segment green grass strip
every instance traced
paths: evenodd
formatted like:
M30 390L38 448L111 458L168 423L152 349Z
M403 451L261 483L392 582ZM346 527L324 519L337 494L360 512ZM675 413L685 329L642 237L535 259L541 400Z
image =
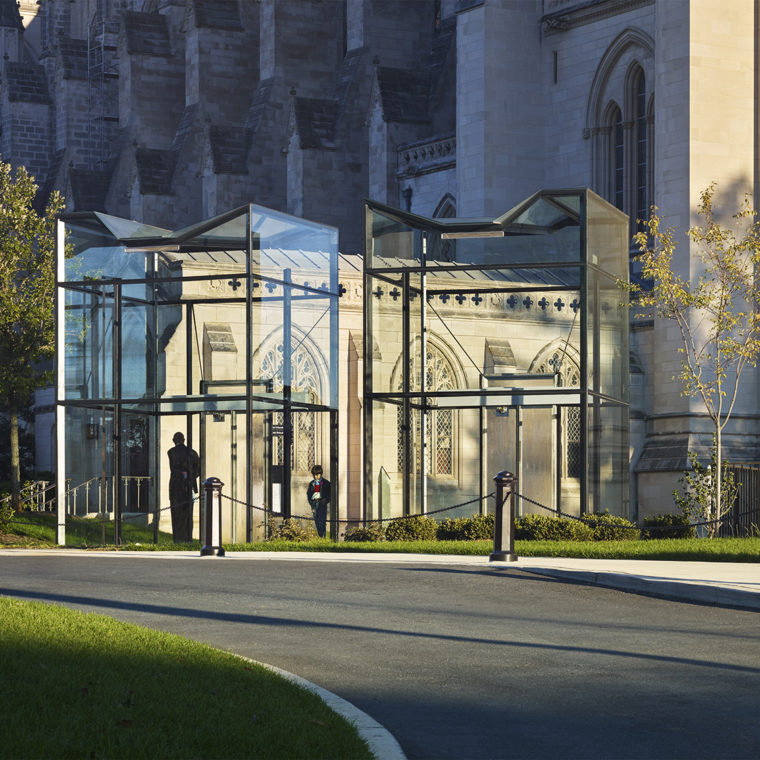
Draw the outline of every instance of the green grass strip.
M515 541L515 549L518 556L543 557L571 557L595 559L648 560L731 562L760 562L760 538L712 538L660 539L633 541L568 542L534 541Z
M760 562L760 537L741 538L713 538L662 539L631 541L580 542L566 541L515 541L515 549L517 556L534 557L571 557L595 559L625 559L744 562ZM333 542L324 538L301 542L284 540L225 545L226 551L247 551L393 553L412 553L485 556L492 552L492 541L427 541ZM12 546L25 547L55 547L55 515L25 512L18 516L6 530L22 539ZM159 544L153 544L153 528L124 524L122 532L124 549L149 551L156 550L200 550L200 543L174 544L169 533L159 533ZM67 517L67 547L102 547L102 526L92 519ZM111 523L106 526L106 547L113 548L113 527Z
M664 539L633 541L576 542L566 541L515 541L515 554L525 557L571 557L595 559L664 560L699 561L760 562L760 538L680 539ZM224 546L229 551L305 551L383 553L408 553L488 556L493 550L493 542L484 540L470 541L348 542L335 543L323 540L305 542L279 541Z
M4 727L0 758L372 758L371 752L351 724L328 708L319 697L260 666L185 638L124 623L101 615L86 614L51 605L0 597L0 709Z
M308 541L298 541L276 540L246 544L224 545L226 551L270 551L293 552L305 551L314 552L350 553L419 553L442 555L488 555L493 549L493 543L489 541L393 541L371 542L335 542L324 539L315 539Z

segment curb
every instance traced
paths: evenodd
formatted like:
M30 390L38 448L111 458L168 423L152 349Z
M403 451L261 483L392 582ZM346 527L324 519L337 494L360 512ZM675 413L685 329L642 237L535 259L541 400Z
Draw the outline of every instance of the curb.
M302 687L318 696L334 711L353 724L360 736L369 746L371 752L377 760L407 760L401 746L388 730L370 716L348 701L325 689L299 676L274 666L239 655L234 655L242 659L265 668L291 682Z
M751 611L760 611L760 595L751 591L695 583L667 581L659 579L610 572L578 571L551 568L519 567L526 572L568 580L589 585L593 585L647 595L669 600L739 608Z

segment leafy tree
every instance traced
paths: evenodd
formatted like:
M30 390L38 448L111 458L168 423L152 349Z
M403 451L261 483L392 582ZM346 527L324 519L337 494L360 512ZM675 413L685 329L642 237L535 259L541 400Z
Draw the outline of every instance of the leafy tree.
M10 164L0 161L0 400L7 408L10 424L10 473L14 508L18 509L20 502L19 411L35 390L50 382L53 374L49 364L55 349L54 305L55 291L55 240L56 218L63 208L63 200L57 192L52 193L46 209L40 214L33 205L38 188L34 179L23 166L13 172Z
M674 500L684 516L699 522L708 521L708 534L712 536L717 533L719 525L711 521L711 513L716 484L712 475L717 469L717 447L714 440L711 452L711 462L708 466L699 461L697 454L689 451L689 458L691 467L679 480L682 490L677 489L673 491ZM734 474L730 470L723 473L720 481L721 485L720 496L721 504L732 505L738 493L739 486L735 481Z
M673 228L663 229L657 207L653 207L644 230L634 237L641 253L636 258L642 265L642 276L652 287L630 285L633 305L642 309L639 315L668 319L677 325L682 341L680 378L684 395L700 398L714 427L715 462L709 487L711 492L707 512L709 535L715 535L731 503L724 500L725 490L717 486L724 481L722 436L734 409L741 380L748 366L756 366L760 349L760 284L756 278L760 261L760 225L748 197L734 217L739 233L722 225L715 219L713 201L716 187L714 183L702 193L698 211L702 223L689 229L687 234L702 264L702 271L695 279L685 280L676 273L672 262L676 246Z

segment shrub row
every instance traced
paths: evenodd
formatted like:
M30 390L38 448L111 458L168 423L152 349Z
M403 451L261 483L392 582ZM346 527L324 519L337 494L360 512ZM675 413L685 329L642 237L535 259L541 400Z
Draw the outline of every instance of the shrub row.
M429 516L418 516L410 518L397 518L390 521L386 527L373 523L362 526L349 527L345 532L344 541L362 542L387 540L392 541L473 540L493 538L494 524L493 515L477 515L469 518L446 518L439 523Z
M696 530L695 526L690 524L689 518L685 515L681 514L662 514L646 517L643 521L643 527L641 535L642 539L679 538L692 538L696 537Z
M376 524L347 528L345 535L345 541L364 541L467 540L492 539L494 528L494 515L478 515L470 518L446 518L439 523L427 516L418 516L411 518L398 518L390 521L385 529ZM639 529L628 520L606 513L586 515L579 519L559 518L548 515L527 515L517 519L515 526L515 539L526 540L581 541L620 540L635 540L639 538Z
M567 518L536 514L526 515L516 520L515 533L516 539L528 540L571 541L586 541L639 540L640 532L636 525L624 518L613 515L606 511L602 513L587 514L577 518Z
M556 541L603 541L695 537L695 529L684 516L673 514L651 516L644 520L644 528L640 531L636 525L624 518L606 512L583 515L579 518L558 518L551 515L531 514L515 519L515 538L519 540ZM423 541L442 540L459 541L493 539L494 515L478 515L468 518L446 518L439 523L431 517L422 515L409 518L395 518L385 526L373 523L346 528L344 539L349 542L396 541ZM308 541L316 537L316 531L310 521L286 519L272 528L270 540Z

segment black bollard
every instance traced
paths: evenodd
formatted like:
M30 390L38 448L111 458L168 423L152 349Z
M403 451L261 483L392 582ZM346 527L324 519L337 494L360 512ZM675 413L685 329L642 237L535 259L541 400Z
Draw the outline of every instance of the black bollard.
M513 474L507 471L500 471L494 479L496 486L496 507L494 519L494 549L489 558L490 561L517 561L517 556L514 552L514 533L516 478Z
M222 481L215 477L209 477L203 483L203 510L201 524L202 534L201 538L203 545L200 552L201 556L224 556L225 552L222 546L221 490L223 485Z

